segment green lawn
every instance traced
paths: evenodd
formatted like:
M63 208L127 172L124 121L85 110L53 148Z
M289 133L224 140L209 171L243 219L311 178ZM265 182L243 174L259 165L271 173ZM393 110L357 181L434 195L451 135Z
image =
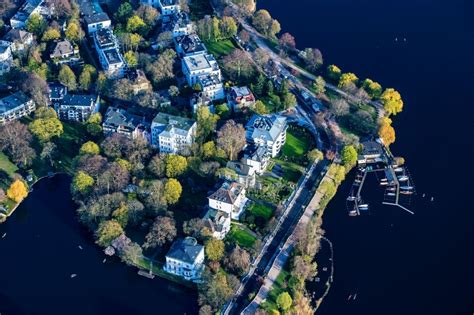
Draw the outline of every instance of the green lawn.
M18 167L10 161L8 157L2 152L0 152L0 169L4 171L11 177L13 176L18 169Z
M247 211L248 211L253 214L253 215L262 217L266 219L267 220L271 218L273 214L274 210L273 207L264 204L258 203L253 203L249 208Z
M274 159L275 163L279 165L283 171L283 173L282 177L287 181L297 183L299 179L302 175L304 171L304 167L298 164L292 162L286 161L279 159Z
M220 40L222 41L212 42L206 42L206 44L205 45L209 52L217 58L228 55L229 54L236 48L234 44L231 40Z
M77 156L79 149L83 143L87 141L88 138L85 126L79 123L71 123L63 122L64 133L54 142L57 144L57 151L61 153L59 157L56 165L60 171L64 171L70 174L72 173L72 163L73 159Z
M283 155L290 157L302 156L303 155L309 150L310 146L310 141L308 137L304 137L298 136L290 130L288 130L286 138L286 142L282 149Z
M240 246L246 248L251 248L257 239L257 238L248 231L243 228L243 227L236 225L233 224L227 238L235 242Z

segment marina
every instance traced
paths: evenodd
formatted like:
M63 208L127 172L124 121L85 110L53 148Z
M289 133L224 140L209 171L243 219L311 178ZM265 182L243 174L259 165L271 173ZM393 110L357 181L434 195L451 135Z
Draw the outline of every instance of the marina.
M384 190L382 204L398 207L411 214L415 213L408 208L410 201L410 196L416 193L413 181L407 168L401 163L401 159L395 158L389 150L381 143L377 141L367 141L362 143L363 148L358 157L356 176L350 190L349 195L346 200L347 209L349 216L358 216L362 214L370 214L369 209L369 204L364 202L361 195L364 184L368 174L373 172L379 184Z

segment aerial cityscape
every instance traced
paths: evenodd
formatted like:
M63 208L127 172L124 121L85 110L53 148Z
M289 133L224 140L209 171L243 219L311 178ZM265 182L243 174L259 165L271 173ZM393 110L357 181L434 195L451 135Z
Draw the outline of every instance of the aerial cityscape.
M469 210L468 177L452 168L455 156L473 156L472 114L474 74L474 3L458 0L448 4L403 0L394 4L372 0L301 0L295 5L279 0L0 0L0 267L0 315L45 314L260 314L474 314L473 212Z

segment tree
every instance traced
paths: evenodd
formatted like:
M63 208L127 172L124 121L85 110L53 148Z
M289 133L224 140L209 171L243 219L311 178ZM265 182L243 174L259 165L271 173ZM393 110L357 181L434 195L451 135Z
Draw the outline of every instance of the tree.
M313 149L307 153L307 158L312 162L314 162L318 160L322 160L324 157L323 153L317 149Z
M178 155L173 154L169 154L166 159L166 176L170 178L173 177L177 177L182 174L184 173L187 168L187 161L185 157Z
M97 144L92 141L88 141L82 145L79 151L80 154L82 155L87 154L92 155L96 155L100 154L100 148Z
M124 58L128 66L133 68L137 66L138 64L138 60L135 53L131 51L128 51L124 54Z
M234 120L228 120L220 129L218 132L217 146L225 151L227 155L230 160L235 160L240 152L246 144L245 131L244 127L240 124L236 124Z
M72 91L76 89L77 85L76 77L74 73L68 65L62 65L58 75L58 79L61 84L65 85L68 89Z
M143 20L148 27L153 28L155 25L160 15L157 9L156 9L149 5L140 5L136 12L139 17Z
M159 178L163 177L165 175L166 169L166 156L156 155L150 160L150 161L148 165L148 171L153 175Z
M125 196L121 193L113 193L99 196L96 198L90 198L87 203L81 203L81 205L77 211L80 221L92 229L96 228L97 224L105 221L109 219L112 211L120 206L121 202L125 201Z
M97 72L94 66L87 64L83 67L83 68L81 73L79 77L79 85L81 89L86 91L90 90L91 85L96 76L97 76Z
M32 138L32 136L27 126L23 124L18 121L14 121L4 125L0 127L0 149L7 154L14 163L18 164L22 164L26 166L31 164L36 155L35 150L30 147L29 143Z
M164 186L164 197L167 203L169 204L173 204L177 203L181 195L182 191L182 187L178 180L174 179L175 178L171 178L166 181L166 182Z
M351 167L355 165L357 161L358 154L356 149L351 145L344 147L341 153L341 158L344 165L347 166Z
M349 112L349 105L346 100L345 100L341 98L337 98L337 99L331 101L329 105L329 108L332 113L337 116L343 116L348 114Z
M305 48L303 52L303 57L304 55L303 62L304 60L306 66L310 71L314 71L318 70L323 63L323 58L322 54L320 50L316 48Z
M315 93L319 95L324 94L326 90L325 87L326 83L324 79L320 76L318 76L313 83L313 86L312 84Z
M139 33L143 31L143 30L146 26L145 22L137 15L134 15L127 20L126 28L127 32L132 33Z
M63 18L72 14L72 7L70 1L68 0L48 0L47 2L49 7L52 11L56 17L56 19Z
M35 119L30 123L29 127L32 133L42 142L47 142L51 140L51 138L60 136L63 132L63 126L61 122L57 117L57 113L53 110L55 109L42 107L37 110L35 114Z
M203 276L204 280L199 289L199 300L200 304L208 304L215 310L219 309L232 295L232 289L229 284L228 278L224 272L218 272L214 274L207 272Z
M250 256L248 252L244 249L241 248L237 245L225 259L225 263L228 269L240 276L242 276L248 269L250 265Z
M143 246L147 249L151 248L155 248L163 246L167 242L171 242L176 237L177 233L175 223L175 222L171 217L157 216L149 232L146 236L146 241Z
M231 78L236 79L248 78L253 75L254 71L253 65L250 59L248 54L242 50L238 49L234 49L229 55L225 56L223 60L223 64L224 68Z
M94 179L88 174L82 171L78 171L75 175L72 182L72 191L84 194L89 192L92 188L94 184Z
M396 138L394 129L391 125L392 122L390 118L386 117L383 117L380 122L379 125L378 135L382 140L384 144L388 147L390 144L394 143Z
M261 100L257 100L253 106L252 110L257 114L261 115L268 114L268 111L265 105Z
M56 151L57 145L51 142L47 142L43 144L43 147L40 155L41 159L47 159L52 167L53 165L53 157Z
M341 75L339 80L338 87L342 89L347 88L351 83L356 84L358 81L358 77L353 73L345 73Z
M403 110L403 101L399 92L392 88L387 88L382 94L380 98L381 101L384 106L384 108L388 115L395 115L399 113Z
M137 243L133 242L126 246L123 250L121 255L121 259L127 264L132 265L136 264L143 255L142 249Z
M282 96L282 103L285 109L288 109L294 107L297 103L296 97L293 93L289 92L288 93L284 93Z
M334 81L339 81L340 78L342 73L341 72L340 68L339 68L335 65L329 65L327 69L327 74L330 79Z
M222 240L218 240L218 239L213 238L209 240L208 240L205 245L205 250L206 256L209 260L213 261L217 261L221 260L224 255L224 250L225 248L224 243Z
M279 294L276 300L277 305L280 309L284 311L288 310L291 306L293 302L291 297L289 293L287 292L283 292Z
M111 245L112 241L124 233L124 232L121 226L117 221L113 220L108 220L100 223L98 228L95 234L96 238L96 242L99 246L106 247Z
M102 128L101 124L102 122L102 118L101 114L98 112L91 115L90 115L86 122L86 128L87 132L93 136L97 136L98 135L102 132Z
M166 49L160 54L155 62L151 63L146 66L146 71L150 76L152 80L155 84L163 84L165 81L173 79L175 76L173 70L173 66L177 56L175 51L171 49Z
M28 189L25 183L17 178L10 186L7 191L7 194L8 198L16 202L16 203L20 203L28 194Z
M203 241L207 238L211 236L211 231L207 228L205 223L203 219L199 218L194 218L192 219L184 222L183 225L183 232L187 235L195 238L201 241Z
M84 36L84 32L83 32L79 23L77 20L70 20L70 21L67 26L65 33L67 39L71 41L76 43L80 41Z
M278 22L271 17L270 13L266 10L261 10L257 11L254 15L252 19L252 23L256 30L266 36L273 37L279 32L281 28Z
M5 200L6 196L6 195L5 191L1 188L0 189L0 202L3 202Z
M29 32L34 34L39 37L43 32L46 26L46 23L41 15L37 13L34 13L30 15L26 24L26 30Z
M44 78L41 77L37 74L33 72L27 73L21 73L19 77L21 81L18 84L23 92L32 98L35 103L39 106L47 106L49 102L49 88L47 83Z
M256 7L256 1L254 0L232 0L233 3L238 6L239 9L241 13L242 13L245 15L249 15L253 13L255 11Z
M241 30L238 35L239 38L243 44L246 44L250 42L250 34L245 30Z
M98 175L97 182L97 186L96 188L99 193L109 193L123 190L127 185L129 181L130 175L127 169L126 169L116 162L113 162L108 164L103 172Z
M238 27L233 17L228 16L224 16L221 21L220 20L219 26L221 37L222 39L226 39L235 37L237 33Z
M51 27L49 27L44 33L42 37L42 41L48 42L49 41L59 39L61 36L60 32L56 29Z
M270 59L269 55L267 51L259 47L253 52L253 59L257 65L261 67L265 67L269 61ZM261 94L263 92L260 92L260 93L256 91L257 94ZM265 81L263 82L266 82L266 78L262 75L261 76L265 78Z
M296 48L296 43L295 39L290 33L286 32L281 35L279 39L279 44L282 49L286 51L292 50Z
M226 103L224 103L215 106L215 110L216 114L220 116L223 119L227 119L230 115L231 113L229 107Z
M214 141L208 141L202 145L202 154L204 159L208 159L215 156L216 152L216 146Z
M368 94L372 99L375 99L380 97L382 93L382 87L379 83L375 82L368 78L363 81L362 86Z
M197 143L201 143L216 129L216 125L219 118L219 116L215 114L212 114L207 106L200 106L197 110L196 116L197 126L197 133L196 131L197 139Z
M129 218L129 211L126 203L125 202L121 202L120 206L115 210L112 213L112 218L118 222L124 230L126 226L127 226Z
M125 1L121 3L121 4L114 15L115 19L119 20L118 21L123 23L127 21L133 14L133 8L129 2Z

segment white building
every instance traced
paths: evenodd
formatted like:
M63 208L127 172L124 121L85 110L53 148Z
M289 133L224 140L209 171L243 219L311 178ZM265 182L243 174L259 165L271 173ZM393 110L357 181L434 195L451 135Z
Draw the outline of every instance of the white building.
M192 281L199 281L204 267L204 246L198 244L195 238L186 237L188 238L176 240L172 245L166 256L166 263L163 269L167 272L182 277L187 280Z
M17 92L7 96L0 99L0 124L2 124L18 119L31 113L36 109L36 105L31 98L30 98L22 92Z
M32 44L33 40L33 34L19 29L12 29L4 36L3 40L12 43L11 47L11 51L14 52L20 52L24 50L30 46Z
M116 37L110 29L106 28L103 28L93 33L93 37L95 48L99 58L100 63L107 76L111 78L119 78L124 76L126 68L126 65L122 55L120 52Z
M55 64L72 64L80 60L79 49L77 46L73 45L70 41L66 40L62 40L54 43L53 49L50 54L50 59L52 59Z
M237 87L234 86L230 88L227 94L227 102L230 107L233 108L234 112L238 112L243 110L244 108L248 108L255 104L255 98L252 92L247 86Z
M140 138L146 140L148 143L150 140L149 130L150 124L146 120L144 116L139 116L131 113L126 110L115 107L109 107L105 115L102 126L103 127L103 131L106 136L110 135L114 133L120 134L130 139L135 139Z
M1 40L0 41L0 75L2 75L8 72L13 64L13 58L11 49L12 43L7 41Z
M221 81L221 72L217 62L213 55L209 54L198 54L200 55L185 56L182 60L182 69L187 81L188 85L192 87L198 82L198 78L203 75L212 75L217 76Z
M186 12L181 11L173 15L169 16L168 15L169 21L163 24L163 30L172 32L174 38L185 35L189 35L194 33L195 29L194 25Z
M98 1L96 0L80 0L79 3L85 26L89 35L94 33L99 30L105 28L111 28L111 21L107 14L102 10Z
M197 84L199 84L201 88L202 93L206 96L212 101L225 99L225 93L223 85L221 79L216 75L202 75L198 77Z
M152 145L159 148L160 152L164 153L183 154L187 154L194 142L197 126L196 122L194 120L162 113L158 113L151 123L151 139Z
M162 15L166 16L168 15L172 15L181 11L180 10L179 0L140 0L140 3L147 5L149 5L160 9Z
M203 218L205 226L211 231L213 237L220 240L224 239L228 232L230 231L231 223L230 215L224 211L220 211L215 209L209 208L206 214Z
M236 182L231 182L225 181L219 189L208 197L209 203L209 207L213 209L219 210L225 212L231 216L231 219L238 220L241 214L244 210L246 204L248 200L245 196L246 191L244 186Z
M246 139L249 144L256 146L263 146L272 157L276 157L285 143L286 139L287 122L285 117L275 114L270 115L253 115L246 126Z
M44 0L27 0L20 8L10 20L10 24L13 29L21 29L25 28L27 22L32 14L38 14L44 17L48 18L51 14L50 10Z
M260 175L264 173L268 165L271 158L270 154L264 146L247 146L244 151L241 161L244 165L251 167L255 172L255 173Z
M94 113L98 112L100 105L100 98L98 95L80 94L65 94L62 99L54 103L54 107L59 116L60 120L67 121L71 121L84 122Z
M207 53L207 50L204 44L201 40L197 34L191 34L189 35L185 35L179 36L174 38L175 48L179 56L189 56L203 54Z

